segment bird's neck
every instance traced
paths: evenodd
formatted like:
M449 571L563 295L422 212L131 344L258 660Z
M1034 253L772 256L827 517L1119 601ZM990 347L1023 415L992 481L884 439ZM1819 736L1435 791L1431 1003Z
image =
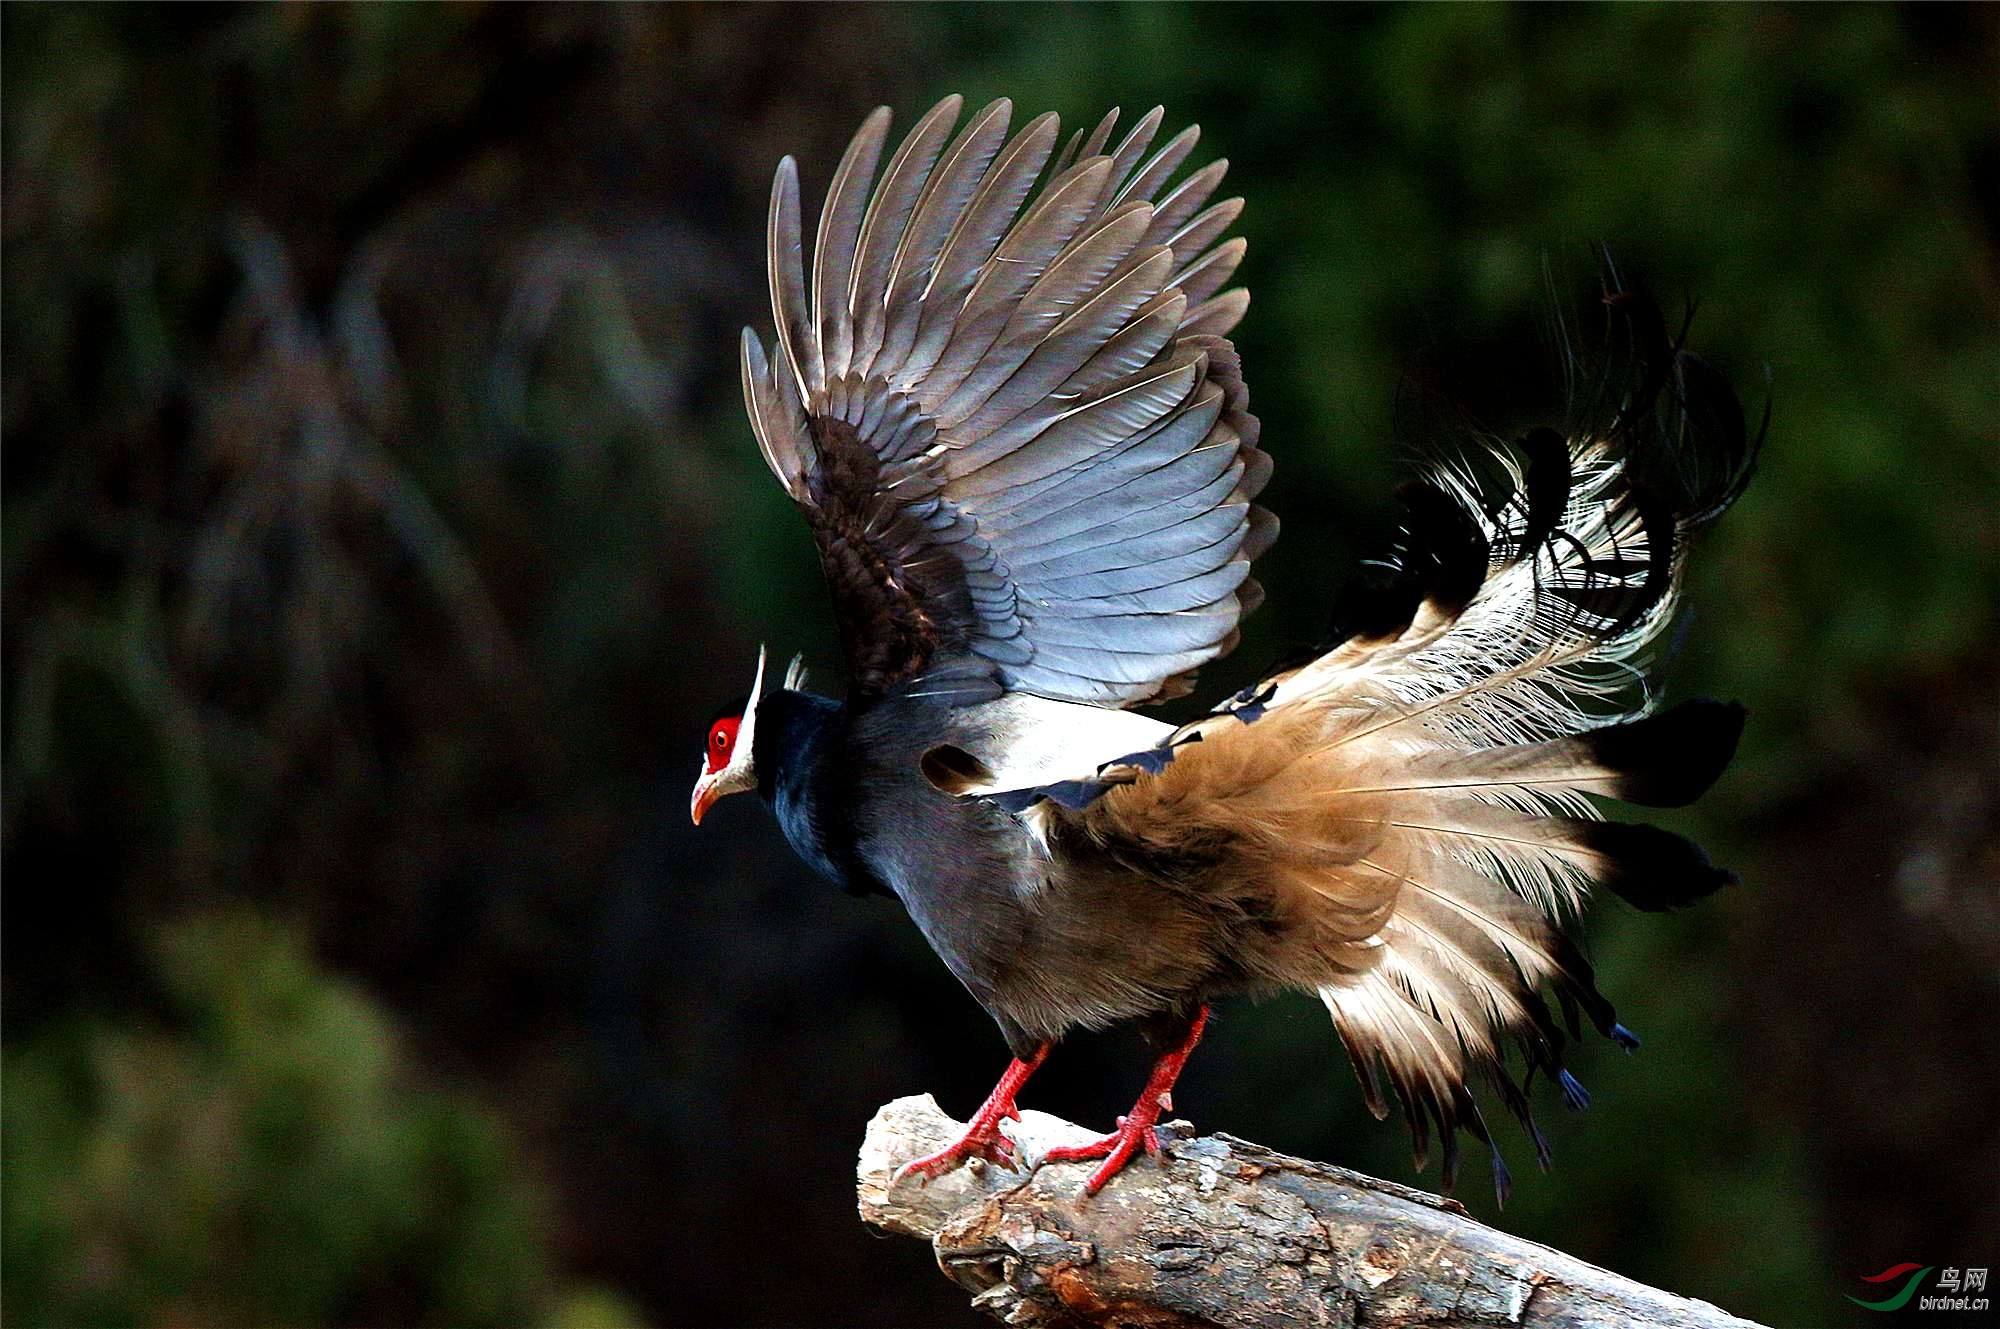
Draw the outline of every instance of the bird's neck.
M803 860L829 878L854 890L856 868L849 819L842 814L842 740L847 730L847 708L840 702L799 691L783 689L767 694L759 705L753 757L762 799L773 808L785 836Z
M780 689L767 693L758 703L752 756L760 795L769 803L779 798L786 786L819 763L835 733L843 727L845 706L834 700L791 689Z

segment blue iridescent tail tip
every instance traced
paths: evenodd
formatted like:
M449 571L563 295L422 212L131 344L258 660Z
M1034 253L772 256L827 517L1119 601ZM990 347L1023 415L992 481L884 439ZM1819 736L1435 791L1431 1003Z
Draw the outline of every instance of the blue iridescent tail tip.
M1494 1145L1491 1154L1496 1200L1499 1207L1504 1208L1511 1197L1513 1182L1510 1170L1505 1163L1498 1148Z
M1638 1036L1621 1024L1614 1024L1610 1032L1610 1037L1629 1053L1639 1047L1641 1042Z
M1583 1085L1566 1069L1559 1071L1558 1080L1567 1104L1572 1110L1582 1110L1590 1105L1590 1095Z

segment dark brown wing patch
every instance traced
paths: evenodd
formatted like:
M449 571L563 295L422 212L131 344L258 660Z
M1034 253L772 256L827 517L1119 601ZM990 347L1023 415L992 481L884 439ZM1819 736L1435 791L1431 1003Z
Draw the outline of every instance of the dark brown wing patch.
M833 600L854 690L872 694L922 672L941 652L964 647L967 625L975 621L962 564L955 557L936 557L931 529L892 491L883 491L880 463L849 422L836 419L815 419L811 425L820 464L806 476L810 504L806 507Z

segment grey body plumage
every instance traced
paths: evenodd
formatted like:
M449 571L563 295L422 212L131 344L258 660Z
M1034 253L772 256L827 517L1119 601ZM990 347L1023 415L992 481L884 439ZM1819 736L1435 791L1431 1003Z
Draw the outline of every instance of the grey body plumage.
M996 1021L1011 1047L1021 1055L1075 1027L1097 1028L1180 1009L1230 987L1241 968L1231 956L1246 942L1257 907L1240 891L1218 891L1201 882L1185 852L1152 865L1153 890L1133 890L1136 863L1116 861L1079 844L1044 845L1021 821L989 800L946 795L920 773L923 755L943 745L973 752L992 748L995 731L978 708L954 708L893 694L848 711L829 699L779 692L764 702L774 749L798 742L767 793L788 839L801 856L851 891L885 891L900 900L933 949Z

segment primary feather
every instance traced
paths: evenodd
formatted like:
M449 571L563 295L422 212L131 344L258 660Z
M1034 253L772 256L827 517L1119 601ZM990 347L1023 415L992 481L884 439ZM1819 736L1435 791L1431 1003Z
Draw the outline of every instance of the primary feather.
M1214 300L1243 250L1239 240L1216 245L1241 201L1200 210L1222 178L1214 167L1161 194L1196 140L1190 129L1147 160L1162 114L1156 108L1107 153L1112 116L1044 176L1058 134L1054 116L1038 117L1009 140L1010 103L992 103L946 143L962 104L950 97L922 118L875 179L886 142L888 111L871 114L834 171L807 270L796 165L786 158L774 184L768 234L775 347L769 352L747 331L742 353L745 401L766 463L810 518L841 614L854 692L872 696L911 682L935 700L971 705L1010 692L1114 707L1163 699L1186 690L1194 669L1234 646L1239 617L1258 597L1247 571L1275 525L1252 501L1269 473L1227 333L1245 308L1240 291Z

